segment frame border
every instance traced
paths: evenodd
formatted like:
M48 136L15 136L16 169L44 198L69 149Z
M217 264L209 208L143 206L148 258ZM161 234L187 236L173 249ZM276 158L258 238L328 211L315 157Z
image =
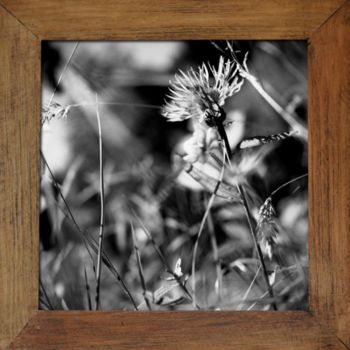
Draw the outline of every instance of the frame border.
M117 349L128 348L177 349L181 348L202 349L350 349L350 234L349 146L350 80L350 0L279 0L251 1L223 0L218 2L187 0L126 0L97 2L80 0L74 1L0 0L0 126L0 213L1 233L0 256L0 348L25 349ZM238 39L306 39L309 43L309 172L310 312L151 312L51 312L38 311L38 266L39 156L40 110L40 40L80 40L205 39L233 38Z

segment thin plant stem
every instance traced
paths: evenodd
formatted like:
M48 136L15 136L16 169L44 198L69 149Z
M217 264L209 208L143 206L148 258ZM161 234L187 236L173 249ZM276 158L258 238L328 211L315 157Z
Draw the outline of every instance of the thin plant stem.
M216 281L215 288L218 298L219 302L221 302L222 296L222 279L221 268L219 258L217 242L215 234L214 227L213 219L211 213L212 212L209 212L208 219L208 229L213 253L213 257L216 270L217 279Z
M143 296L146 304L149 310L152 310L152 308L149 300L147 296L147 289L143 271L141 259L140 254L135 235L135 231L133 226L131 222L130 223L132 234L133 244L138 266L139 275L143 292Z
M104 201L105 203L104 194L104 184L103 161L103 146L102 133L101 120L98 105L98 96L96 93L96 117L98 125L99 145L99 174L100 196L100 220L98 242L98 247L96 269L96 310L100 310L100 295L101 273L102 253L103 249L104 229L105 214L104 209Z
M241 76L247 80L252 86L269 105L284 119L286 123L288 123L293 130L297 130L303 139L307 140L308 136L307 128L302 123L299 119L294 113L290 113L277 102L273 97L268 94L258 80L254 75L250 74L246 63L247 57L246 53L242 66L235 57L235 60L239 67L239 71ZM228 45L230 48L231 52L234 52L232 47L229 42Z
M292 183L297 181L303 178L308 176L308 173L307 173L305 174L304 174L293 179L283 184L276 189L272 192L271 191L270 197L274 196L278 191Z
M218 123L217 125L217 129L220 136L224 143L228 159L231 159L232 154L229 141L227 135L227 134L224 127L222 123Z
M52 310L50 306L48 304L42 297L43 296L39 296L39 301L40 309L43 308L45 310Z
M46 160L42 152L41 151L41 156L50 174L55 187L64 204L66 208L68 213L68 217L72 222L74 226L77 231L81 236L83 240L84 245L88 252L92 262L94 272L96 272L96 268L94 263L94 259L92 254L90 248L97 254L97 243L94 238L90 237L87 232L81 229L74 216L61 190L59 185ZM120 283L123 289L123 290L130 300L135 310L138 310L136 303L130 291L125 282L116 268L106 253L102 250L102 260L107 267L110 271Z
M249 230L251 234L258 256L263 272L264 277L268 292L271 298L274 299L274 293L268 277L268 273L266 267L261 249L261 248L257 240L253 224L253 219L251 215L245 194L244 189L237 181L236 186L239 194L240 194L249 226ZM273 310L277 310L277 304L273 300L272 304ZM225 147L224 150L228 160L229 156L226 151ZM229 161L229 165L231 169L231 164Z
M44 161L45 165L49 172L54 185L58 192L58 193L68 212L68 215L79 233L82 235L84 244L86 248L91 259L94 271L96 271L94 260L93 256L86 242L84 233L83 232L75 219L75 218L68 204L54 175L42 151L40 151L42 160Z
M192 281L192 285L193 299L192 301L193 305L196 305L196 274L195 270L196 262L196 258L199 242L199 240L204 229L210 209L214 201L216 194L214 193L218 190L216 189L215 189L208 202L207 207L201 222L200 226L194 246L193 253L191 269Z
M125 102L99 102L99 105L116 106L129 106L141 108L160 109L161 109L161 106L148 104L129 103ZM80 103L76 104L72 104L67 106L67 108L86 107L91 106L95 106L95 103Z
M269 295L273 301L272 300L271 304L274 310L277 310L277 306L275 301L274 300L274 294L273 289L270 283L267 270L263 256L261 248L257 240L253 224L253 219L250 212L245 193L243 186L238 183L237 184L237 188L242 198L243 204L245 211L249 227L249 232L250 230L252 240L253 240L262 269L265 281Z
M252 280L252 281L249 286L243 297L241 302L236 309L241 310L243 305L247 299L250 292L258 276L261 269L261 265L259 265L259 266Z
M239 68L239 72L242 77L246 79L259 94L290 126L294 130L298 130L301 137L306 141L308 137L307 129L306 127L293 112L291 112L284 108L272 97L267 93L263 87L259 82L255 76L250 73L246 64L247 54L246 54L242 65L238 60L231 44L228 40L226 43L232 57L231 58L235 61ZM223 50L220 46L213 42L211 43L226 56L227 52Z
M56 93L59 86L61 82L63 77L66 72L73 57L79 45L79 42L76 42L76 43L65 65L62 72L61 73L58 80L53 92L50 98L48 105L48 107L50 106Z
M193 298L193 297L189 291L186 286L181 280L179 276L173 271L161 250L153 238L151 234L147 228L139 217L133 209L129 206L129 208L132 213L139 223L143 229L145 234L152 244L158 256L169 273L173 276L177 283L184 292L189 298L192 302ZM196 303L195 307L199 310L200 308Z
M41 279L40 280L40 286L42 290L44 297L45 297L47 306L49 306L49 309L54 310L54 309L50 300L47 293L45 288Z
M119 281L123 288L123 290L128 297L132 303L135 310L139 310L134 299L130 291L125 282L118 271L115 267L107 254L102 250L102 259L103 263L107 266L110 271L118 281ZM87 236L86 237L87 241L97 255L98 248L97 247L97 243L93 237Z
M249 82L265 101L289 124L293 130L297 130L303 138L306 140L308 136L307 130L305 126L298 120L296 116L286 110L275 100L266 92L262 86L258 81L257 78L252 75L245 70L241 71L241 75L249 81Z
M223 179L224 172L225 166L226 144L222 140L223 156L223 165L220 173L219 178L213 191L209 199L206 210L202 219L193 250L192 262L191 266L192 284L193 299L192 300L193 306L197 305L196 304L196 272L195 274L196 258L197 252L200 238L204 229L209 213L214 201L216 194Z
M88 305L90 312L92 309L92 305L90 291L90 286L88 281L86 268L84 265L84 270L85 286L87 295Z
M64 298L61 298L60 301L61 301L61 305L63 309L63 310L68 311L69 311L69 308Z
M254 300L253 304L248 308L247 307L247 311L249 311L261 300L266 296L268 295L268 291L267 291L263 293L258 299ZM277 282L276 281L276 286L280 285L283 281L287 279L290 276L286 276L284 277ZM247 300L246 302L251 302ZM289 271L289 275L291 274Z

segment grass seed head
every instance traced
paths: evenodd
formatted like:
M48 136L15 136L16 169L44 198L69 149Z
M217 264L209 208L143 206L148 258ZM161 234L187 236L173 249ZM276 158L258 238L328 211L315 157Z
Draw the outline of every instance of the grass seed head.
M68 117L69 110L70 106L64 107L57 103L51 103L50 105L42 107L42 123L48 122L56 118L64 118Z
M273 207L271 197L269 197L260 208L258 216L257 229L257 235L258 241L264 254L268 256L271 260L273 253L273 249L275 245L278 234L278 228L275 219L275 211Z

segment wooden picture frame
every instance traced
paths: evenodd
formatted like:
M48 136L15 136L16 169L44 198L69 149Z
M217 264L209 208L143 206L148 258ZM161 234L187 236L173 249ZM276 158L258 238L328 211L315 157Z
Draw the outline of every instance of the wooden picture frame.
M0 86L1 90L0 115L0 331L0 348L27 349L142 349L316 349L350 349L350 193L349 186L350 42L350 1L338 0L249 0L198 1L194 0L130 1L0 0ZM39 231L38 227L39 215L40 75L40 40L91 40L189 39L307 39L309 43L309 203L310 312L121 312L59 312L38 310Z

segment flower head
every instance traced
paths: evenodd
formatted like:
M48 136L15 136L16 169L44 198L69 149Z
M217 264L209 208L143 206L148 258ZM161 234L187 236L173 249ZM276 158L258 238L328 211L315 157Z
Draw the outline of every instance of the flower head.
M174 81L170 81L170 92L169 99L163 108L162 115L170 121L182 121L189 118L194 118L201 122L205 121L208 126L214 126L216 120L222 122L225 118L225 114L222 108L226 99L239 91L243 83L243 80L238 73L238 67L235 61L227 60L226 62L222 55L217 68L203 63L197 70L191 69L186 73L180 70L180 74L176 74Z

